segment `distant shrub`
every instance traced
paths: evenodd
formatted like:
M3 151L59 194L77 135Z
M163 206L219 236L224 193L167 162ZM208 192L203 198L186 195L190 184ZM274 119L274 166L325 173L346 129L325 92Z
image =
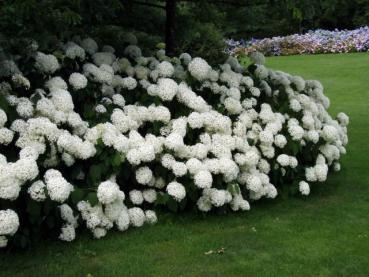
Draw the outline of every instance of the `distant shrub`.
M268 56L279 55L315 54L328 53L364 52L369 51L369 26L349 31L332 31L322 30L310 31L307 33L302 35L296 34L283 37L277 37L261 39L253 39L246 41L238 41L228 40L228 52L237 55L240 53L249 53L254 51L258 51Z

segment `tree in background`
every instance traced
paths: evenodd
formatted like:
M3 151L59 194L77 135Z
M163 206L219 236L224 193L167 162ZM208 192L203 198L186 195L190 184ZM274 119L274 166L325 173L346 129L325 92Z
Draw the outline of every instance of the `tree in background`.
M18 43L20 38L33 38L45 45L49 50L51 45L61 39L69 39L77 34L89 35L97 39L113 45L118 51L122 32L134 31L144 49L152 48L159 42L166 42L167 55L177 54L181 52L188 52L194 56L202 56L215 63L223 58L224 38L247 39L251 37L265 37L277 35L284 35L318 28L331 29L353 28L367 24L369 20L369 0L196 0L67 0L10 0L0 2L0 45L4 53L9 46L23 48L22 43Z

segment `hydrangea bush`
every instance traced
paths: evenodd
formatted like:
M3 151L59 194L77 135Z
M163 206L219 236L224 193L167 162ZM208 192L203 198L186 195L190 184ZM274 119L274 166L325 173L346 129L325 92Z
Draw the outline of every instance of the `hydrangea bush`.
M297 34L281 37L280 36L276 37L260 39L255 39L236 41L231 39L227 41L228 47L227 52L234 54L249 53L256 50L263 53L264 55L273 56L286 55L309 54L332 53L363 52L369 51L369 26L365 26L354 30L336 30L332 31L319 29L302 34Z
M51 53L41 53L34 42L28 54L0 61L0 247L12 243L25 247L30 241L47 236L69 241L75 240L77 229L88 228L96 239L104 237L110 229L123 230L157 222L156 211L161 207L176 211L194 208L204 213L215 211L248 211L253 201L264 198L275 198L284 186L308 196L311 184L325 181L329 170L340 170L339 157L346 152L348 117L342 112L333 120L327 111L330 103L319 82L268 69L258 59L247 69L242 68L236 59L231 57L223 65L212 67L200 57L193 58L187 53L170 59L161 49L153 57L144 57L140 48L133 44L124 46L124 57L116 57L114 47L106 45L101 47L91 38L60 43L60 49Z

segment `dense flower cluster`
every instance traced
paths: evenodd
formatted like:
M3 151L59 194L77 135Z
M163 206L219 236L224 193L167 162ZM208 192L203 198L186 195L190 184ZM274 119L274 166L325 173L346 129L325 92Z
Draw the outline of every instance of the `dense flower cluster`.
M153 224L158 220L153 207L164 205L175 211L193 205L203 212L219 209L244 211L250 209L250 202L263 198L275 198L282 184L289 184L303 195L309 195L311 183L326 181L329 169L340 170L339 158L346 153L348 116L341 112L334 120L327 112L330 103L319 82L268 69L261 64L263 56L255 56L255 63L246 70L233 57L218 67L212 67L203 59L184 54L177 58L168 58L161 49L154 57L144 57L137 45L129 45L124 49L125 57L116 57L111 46L99 47L92 38L62 44L58 58L51 54L39 52L32 53L33 70L22 73L22 65L9 60L2 63L0 90L0 233L0 246L6 246L7 240L28 224L56 230L61 240L70 241L76 237L76 228L84 226L97 238L102 238L112 227L125 232L130 226L139 227L146 223Z
M232 54L246 53L247 54L256 50L268 56L279 55L313 54L326 53L364 52L369 51L369 26L365 26L354 30L337 30L331 31L318 29L314 31L309 31L304 34L297 34L281 37L277 37L236 41L231 39L227 41L228 47L227 51Z

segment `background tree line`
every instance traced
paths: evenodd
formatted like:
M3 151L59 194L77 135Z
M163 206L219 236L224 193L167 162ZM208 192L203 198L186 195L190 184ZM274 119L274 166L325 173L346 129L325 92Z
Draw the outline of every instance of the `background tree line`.
M349 29L369 24L369 0L197 0L69 0L11 0L0 2L0 41L3 52L8 48L12 41L27 38L34 38L44 44L50 44L59 39L67 39L77 34L92 35L113 44L119 44L119 30L134 31L142 44L152 47L159 42L167 42L167 53L174 54L185 51L195 55L199 55L216 59L224 48L224 38L247 39L251 37L266 37L276 35L284 35L318 28L329 29ZM22 46L17 41L16 46Z

